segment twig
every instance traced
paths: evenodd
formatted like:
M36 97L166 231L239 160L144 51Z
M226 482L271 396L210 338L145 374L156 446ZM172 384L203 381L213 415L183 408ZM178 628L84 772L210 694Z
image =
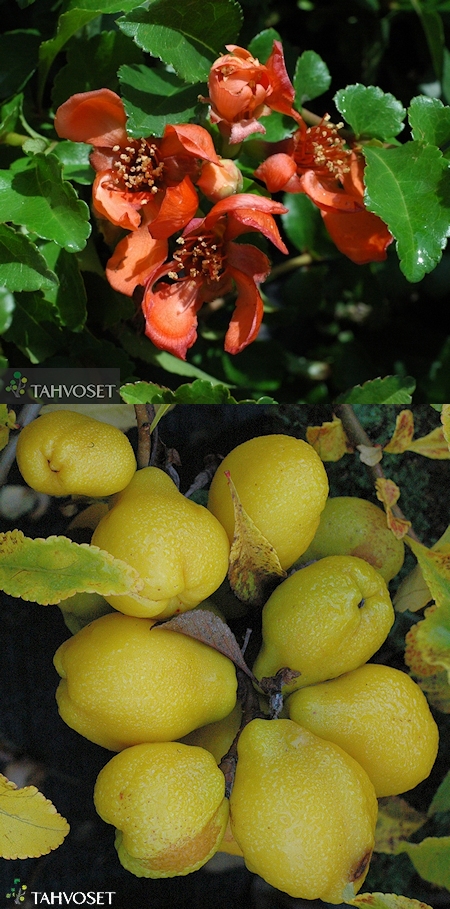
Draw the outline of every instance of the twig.
M222 759L219 766L223 773L225 778L225 797L229 798L232 790L238 757L237 752L237 746L240 735L245 726L253 719L258 718L262 718L267 719L267 717L261 710L257 693L253 686L251 681L243 671L236 667L236 672L238 680L238 698L242 705L242 720L238 731L227 753Z
M148 466L150 462L151 452L151 437L150 428L155 416L155 409L153 405L147 404L135 404L135 409L138 431L138 440L137 459L138 469L143 468Z
M8 444L2 452L0 458L0 486L3 486L7 481L10 470L15 458L17 444L19 433L11 434ZM17 424L20 429L34 420L37 416L42 405L37 403L30 403L23 406L17 419Z
M341 420L345 432L352 446L356 449L360 444L371 448L375 447L359 421L351 404L341 404L335 406L334 410L336 414ZM384 479L385 476L381 465L379 463L372 465L366 465L369 472L374 482L378 479ZM398 505L394 504L391 508L393 515L403 521L407 519ZM418 542L420 541L411 525L406 534Z

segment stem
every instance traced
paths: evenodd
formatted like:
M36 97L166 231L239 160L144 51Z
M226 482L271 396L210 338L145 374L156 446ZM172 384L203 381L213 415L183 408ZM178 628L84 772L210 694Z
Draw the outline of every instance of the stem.
M282 275L298 268L312 264L312 262L318 260L313 260L310 254L304 253L279 264L273 268L268 276L265 280L265 284L266 284Z
M19 433L10 436L8 444L2 452L0 458L0 486L3 486L7 481L10 470L15 458L17 444ZM37 416L42 405L35 403L30 403L23 406L17 419L17 425L21 428L34 420Z
M252 720L256 718L260 718L267 719L267 716L261 711L258 696L249 677L240 669L236 666L236 670L238 681L238 697L242 705L242 717L239 729L227 753L222 759L219 766L223 773L225 778L225 797L229 798L232 790L238 757L237 752L237 746L240 735L245 726Z
M336 414L341 420L345 432L352 446L356 448L360 445L371 447L375 447L359 421L351 404L341 404L335 406L334 410ZM374 482L379 479L385 476L380 464L379 463L372 466L366 465L369 472ZM402 520L407 520L399 506L396 504L392 506L392 513L398 518ZM406 534L418 542L420 541L411 525Z
M137 460L138 470L148 466L150 462L151 452L151 435L150 428L155 416L155 409L153 405L139 404L135 404L135 409L138 431L138 441Z

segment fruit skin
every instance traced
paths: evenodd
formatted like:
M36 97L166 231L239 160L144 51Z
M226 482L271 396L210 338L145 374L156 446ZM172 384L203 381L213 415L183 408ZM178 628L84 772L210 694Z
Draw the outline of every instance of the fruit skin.
M237 681L234 665L227 657L203 643L155 624L153 620L127 616L114 612L96 619L59 647L54 657L54 665L62 678L56 693L60 715L67 724L88 739L110 750L119 751L129 746L146 742L177 740L199 726L221 719L231 712L236 702Z
M254 719L243 729L238 744L238 760L235 779L230 801L231 830L243 853L246 865L270 884L296 898L319 899L335 904L352 897L361 886L366 875L374 844L374 833L378 807L373 786L365 772L356 761L335 745L316 736L289 720L274 720Z
M220 586L228 571L229 543L225 531L215 517L204 507L183 496L166 473L155 466L138 470L129 485L117 497L110 511L100 521L92 537L91 543L127 562L138 571L145 584L138 599L127 595L107 597L108 602L117 610L131 615L164 618L193 608L206 599Z
M283 569L288 569L305 550L315 534L328 493L328 479L321 460L311 445L303 440L280 434L273 434L253 438L236 447L222 461L212 480L208 498L208 507L225 528L231 543L234 531L234 514L231 496L225 472L229 471L243 507L258 528L275 549Z
M396 538L387 526L385 513L373 503L364 499L348 496L336 496L328 499L320 518L320 523L311 544L298 561L302 564L331 555L351 555L362 558L378 570L387 583L398 574L403 564L405 551L403 541Z
M394 612L386 584L379 573L364 560L350 556L329 556L299 570L287 578L276 588L263 608L262 621L263 644L253 667L253 672L258 679L271 676L285 666L302 674L284 689L285 693L338 676L362 665L376 652L384 641L394 621Z
M17 443L16 457L18 466L24 480L33 490L53 496L79 495L93 497L109 496L122 490L129 484L136 470L136 459L131 445L125 434L114 426L75 411L58 410L41 415L21 430Z
M419 687L406 673L381 664L367 664L336 679L293 692L287 703L290 717L301 726L341 747L360 763L372 781L378 798L402 793L413 788L429 775L437 754L439 735L437 726L432 716L425 696Z
M217 851L227 826L229 807L225 796L224 778L210 753L202 749L171 742L136 745L117 755L100 771L94 789L94 801L97 812L108 823L116 826L116 847L121 865L138 877L161 878L185 875L198 869Z

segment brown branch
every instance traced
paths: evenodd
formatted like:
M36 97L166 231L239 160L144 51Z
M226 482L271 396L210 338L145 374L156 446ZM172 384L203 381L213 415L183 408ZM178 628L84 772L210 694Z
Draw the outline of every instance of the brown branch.
M352 446L356 449L361 445L372 448L376 448L359 421L351 404L341 404L334 407L334 411L336 415L341 421L347 437ZM374 465L366 465L374 483L379 479L384 479L385 477L382 466L378 463ZM391 507L393 515L401 520L407 520L399 506L396 504ZM406 534L418 542L420 542L420 540L411 526Z
M138 468L140 469L148 466L150 462L151 452L151 437L150 428L155 415L155 410L153 405L145 404L134 404L138 430L138 441L137 460Z
M240 735L245 726L252 720L256 718L262 718L267 719L267 717L261 710L257 693L251 681L245 673L240 669L236 667L236 671L238 680L238 698L242 706L242 717L239 729L229 749L220 762L219 767L223 772L225 779L225 797L229 798L232 790L238 757L237 752L237 746Z

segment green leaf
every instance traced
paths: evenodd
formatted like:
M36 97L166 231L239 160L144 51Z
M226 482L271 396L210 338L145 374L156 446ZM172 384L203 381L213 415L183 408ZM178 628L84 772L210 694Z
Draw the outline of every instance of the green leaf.
M398 845L397 853L407 853L418 874L427 881L450 890L450 836L443 837L429 837L418 843L403 842Z
M81 36L71 39L67 51L67 64L60 69L55 77L52 92L52 100L55 108L67 100L72 94L106 87L116 91L118 87L117 71L121 65L128 64L141 63L143 59L142 51L121 32L117 30L100 32L88 40Z
M262 63L265 64L272 51L274 39L275 40L281 41L281 35L273 28L267 28L254 37L247 46L250 53Z
M182 360L167 352L157 349L147 337L143 335L139 335L123 327L120 336L121 343L128 354L134 358L140 359L145 363L149 363L157 366L172 374L193 378L203 379L212 384L218 383L219 381L193 364L189 362Z
M38 53L40 38L38 32L29 30L18 30L4 33L0 38L0 58L2 62L2 67L0 75L0 98L8 98L14 95L23 88L36 69L38 61Z
M50 242L42 245L41 250L49 267L55 272L59 282L58 286L45 291L44 297L53 304L56 317L60 325L65 326L72 331L80 331L85 323L87 315L87 300L85 287L81 276L76 257L60 247L56 243Z
M450 337L447 337L431 364L429 372L425 385L425 393L428 400L433 399L436 401L440 399L442 403L440 405L433 405L436 409L441 408L443 403L450 400Z
M125 385L120 388L120 393L123 400L130 404L145 403L181 403L212 404L225 403L229 404L250 403L277 403L268 397L255 401L237 401L230 393L228 387L222 384L213 384L204 380L197 379L190 384L181 385L174 391L152 383L140 382Z
M440 147L447 145L450 141L450 107L446 106L438 99L421 95L412 99L408 112L408 117L414 139Z
M306 101L314 99L327 91L331 83L331 76L327 66L320 56L314 50L308 50L303 52L297 61L293 83L296 94L296 105L299 110Z
M307 252L318 255L327 255L335 248L324 229L320 211L305 194L299 194L286 193L283 197L283 205L288 208L288 212L280 216L288 238L300 252Z
M293 119L276 111L272 111L269 115L266 115L259 118L259 122L266 130L264 137L264 142L278 142L291 136L296 126Z
M437 79L440 80L442 76L443 62L443 51L445 42L445 38L443 24L441 17L437 11L428 9L424 9L420 0L411 0L411 4L419 16L425 34L435 73Z
M63 536L51 536L45 539L29 539L18 529L0 535L0 588L10 595L45 605L56 604L78 592L99 593L103 596L126 594L137 594L143 585L136 571L126 563L95 547L76 543Z
M376 214L384 221L395 238L401 270L409 281L416 282L435 267L440 260L450 232L450 173L447 162L437 147L424 145L417 141L412 141L403 146L394 148L363 147L367 163L364 175L366 190L365 202L368 209Z
M0 223L0 286L4 286L10 291L30 291L57 286L58 278L34 244L26 235L17 232L12 228Z
M389 403L396 404L410 404L412 399L411 396L415 389L415 380L410 377L403 378L395 376L387 376L387 377L370 380L361 385L356 386L352 389L342 395L337 399L337 403L385 404Z
M13 295L4 287L0 287L0 335L4 334L11 324L15 307L15 300Z
M74 9L64 13L59 17L57 29L55 37L41 43L39 51L38 90L38 100L42 100L45 84L51 67L56 57L71 37L100 14L98 8L92 11L86 10Z
M9 171L0 171L0 221L11 221L16 224L25 226L30 231L45 239L53 240L71 252L79 251L84 248L86 240L90 233L89 208L77 195L71 184L62 178L62 165L54 155L37 154L32 159L20 158Z
M223 45L235 42L242 23L242 12L238 3L233 0L186 0L177 6L175 15L173 0L153 0L148 9L139 8L118 20L118 25L126 35L133 38L140 48L173 67L178 76L188 82L194 83L207 80L211 65L223 50Z
M66 599L61 600L58 604L63 616L66 627L70 630L72 634L75 634L88 624L101 616L114 611L104 598L96 593L77 593Z
M60 140L51 152L60 161L63 166L63 179L87 185L92 184L95 175L94 171L89 162L89 157L91 150L91 146L81 142L72 142L68 140Z
M15 294L15 306L12 321L4 335L5 341L15 344L22 353L33 363L39 363L51 356L64 344L65 337L53 323L53 306L45 300L40 292L24 292Z
M435 793L428 810L429 815L432 815L438 812L450 812L450 771L448 771Z
M127 132L130 136L137 137L162 134L166 125L187 122L193 118L198 105L198 86L188 86L174 74L163 69L152 69L144 65L120 66L118 74L121 85L123 99L127 117Z
M363 135L384 140L397 135L403 128L403 121L406 112L401 103L391 93L384 93L378 86L367 86L357 83L337 92L333 99L337 108L346 121L351 127L357 136Z

